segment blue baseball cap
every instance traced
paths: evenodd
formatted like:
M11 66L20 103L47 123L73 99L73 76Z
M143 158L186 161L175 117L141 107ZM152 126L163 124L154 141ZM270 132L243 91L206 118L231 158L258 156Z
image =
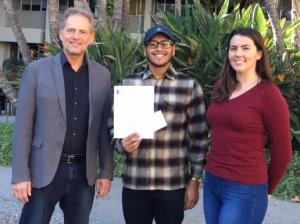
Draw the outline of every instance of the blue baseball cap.
M160 25L156 25L156 26L150 28L146 33L144 39L144 44L145 44L151 40L153 36L160 33L166 35L169 39L175 43L176 39L176 37L174 36L169 28L165 26Z

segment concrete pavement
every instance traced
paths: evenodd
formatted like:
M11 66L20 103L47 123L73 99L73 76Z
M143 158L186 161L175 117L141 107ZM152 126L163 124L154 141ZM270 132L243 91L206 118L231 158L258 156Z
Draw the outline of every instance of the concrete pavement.
M90 224L125 224L123 217L122 211L121 198L122 182L120 178L115 178L109 196L103 199L98 199L94 201L93 209L91 213L90 220ZM10 182L11 178L11 167L0 167L0 224L16 224L23 205L11 196ZM266 224L300 224L300 203L295 203L287 201L284 201L271 197L266 217L263 223ZM203 224L204 223L202 200L202 189L201 192L201 199L195 208L185 212L185 218L183 224ZM51 224L63 224L63 217L60 208L57 207L51 220Z

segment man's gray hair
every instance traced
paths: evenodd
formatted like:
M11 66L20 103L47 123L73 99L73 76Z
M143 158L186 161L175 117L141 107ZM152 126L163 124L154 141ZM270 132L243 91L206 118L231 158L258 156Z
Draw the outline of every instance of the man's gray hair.
M62 29L66 26L65 25L67 18L73 15L80 15L88 19L89 22L91 26L91 32L95 32L95 27L96 23L94 19L93 14L89 11L82 8L69 7L64 13L63 19L62 20L60 24L60 29Z

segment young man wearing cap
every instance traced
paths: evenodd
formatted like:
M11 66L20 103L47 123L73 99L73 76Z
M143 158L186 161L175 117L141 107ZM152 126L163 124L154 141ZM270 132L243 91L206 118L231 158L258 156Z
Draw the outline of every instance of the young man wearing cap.
M161 110L167 122L167 126L155 132L155 139L141 139L138 133L134 133L125 138L112 140L117 151L126 154L126 168L124 176L124 186L122 194L123 213L127 224L152 224L154 218L157 224L177 224L182 223L184 216L184 209L190 209L195 206L199 198L199 183L206 154L207 138L207 128L205 116L205 107L202 89L197 81L191 77L175 70L170 62L175 54L175 43L176 39L169 29L163 26L154 26L146 32L144 42L144 53L149 63L146 69L142 72L128 76L123 81L123 85L132 85L155 86L155 111ZM109 124L113 123L111 118Z

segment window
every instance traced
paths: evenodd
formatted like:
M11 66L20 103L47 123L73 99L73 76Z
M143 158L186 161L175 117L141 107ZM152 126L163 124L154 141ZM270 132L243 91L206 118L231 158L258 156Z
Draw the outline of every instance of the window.
M144 15L145 9L145 0L130 0L129 3L129 15Z
M40 58L43 53L43 51L41 45L37 44L28 44L30 49L31 57L31 58L35 60ZM10 58L18 59L22 59L22 55L20 51L17 43L10 43Z
M67 2L69 1L65 0L59 0L59 11L65 11L67 8Z
M18 44L16 43L11 43L10 46L10 58L19 59L21 59L22 56L21 55L18 48Z
M47 11L47 0L42 0L41 9L41 11Z
M68 8L74 6L74 0L59 0L59 11L64 11Z
M5 114L5 100L6 98L3 92L2 91L1 89L0 92L0 115L3 114Z
M31 9L31 0L21 0L21 10L28 11L32 10Z
M47 7L47 0L13 0L13 5L14 9L18 10L29 11L46 11Z
M41 11L41 0L32 0L31 5L32 8L30 9L33 11Z
M155 5L155 12L162 11L167 11L175 14L175 0L156 0ZM184 4L184 0L181 0L182 4Z

